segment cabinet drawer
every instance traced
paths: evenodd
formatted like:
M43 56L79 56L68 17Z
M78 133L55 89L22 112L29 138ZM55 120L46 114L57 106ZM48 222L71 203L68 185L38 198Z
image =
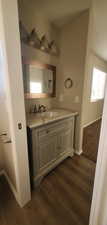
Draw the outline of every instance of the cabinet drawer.
M47 125L44 127L38 129L38 133L39 139L44 136L49 135L50 135L59 131L63 129L68 129L73 126L74 126L74 118L71 118L63 120L56 122L53 123L55 124L51 124Z

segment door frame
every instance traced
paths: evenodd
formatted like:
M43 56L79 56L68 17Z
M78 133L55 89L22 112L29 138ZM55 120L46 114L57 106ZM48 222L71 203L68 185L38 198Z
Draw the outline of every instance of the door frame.
M29 170L28 151L27 144L26 121L25 114L24 93L22 73L21 51L20 40L19 24L18 9L18 4L17 0L11 0L11 4L8 0L0 0L0 19L1 17L0 24L1 28L0 39L0 46L2 50L3 63L5 80L5 100L7 108L9 119L10 136L12 141L10 150L12 158L14 165L14 171L16 183L16 187L13 185L10 177L7 177L7 179L18 203L22 207L31 200L31 192L30 181ZM22 129L19 128L22 126ZM18 125L21 124L21 126Z
M104 104L102 120L101 130L100 137L98 153L96 168L94 184L93 194L91 208L90 216L90 220L89 225L102 225L107 223L107 214L105 209L107 209L107 195L106 191L107 183L106 179L107 175L107 83L106 86L105 93Z

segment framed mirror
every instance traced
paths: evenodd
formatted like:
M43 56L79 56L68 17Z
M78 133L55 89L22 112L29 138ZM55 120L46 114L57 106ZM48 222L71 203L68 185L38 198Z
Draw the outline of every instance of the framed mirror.
M56 91L56 67L52 65L40 63L41 62L33 61L27 62L23 60L23 78L24 86L25 98L30 99L53 97L55 97Z

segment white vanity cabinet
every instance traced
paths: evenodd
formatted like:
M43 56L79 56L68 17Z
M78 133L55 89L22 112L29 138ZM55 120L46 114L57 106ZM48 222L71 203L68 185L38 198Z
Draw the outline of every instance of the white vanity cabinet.
M62 161L69 156L73 157L73 152L74 152L73 148L74 136L74 122L75 118L73 115L72 117L53 122L47 125L42 125L42 126L31 129L30 129L32 146L30 150L30 154L32 154L33 172L32 174L33 182L35 186L39 184L42 178L50 171Z

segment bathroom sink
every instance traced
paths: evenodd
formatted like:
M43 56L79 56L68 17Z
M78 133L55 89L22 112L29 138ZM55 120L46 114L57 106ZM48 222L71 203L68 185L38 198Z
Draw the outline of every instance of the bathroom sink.
M48 112L43 112L41 113L41 117L46 118L54 118L58 116L60 114L56 111L46 111Z

